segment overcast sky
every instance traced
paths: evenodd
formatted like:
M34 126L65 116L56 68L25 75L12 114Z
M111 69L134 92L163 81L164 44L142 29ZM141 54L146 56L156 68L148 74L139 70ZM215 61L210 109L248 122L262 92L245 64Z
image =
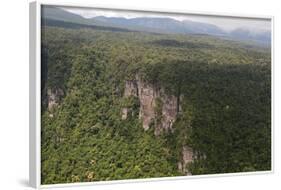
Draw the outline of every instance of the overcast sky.
M167 17L175 19L180 21L187 20L213 24L227 31L230 31L239 28L246 28L251 30L252 32L269 31L271 30L271 23L269 19L255 19L243 18L227 17L207 16L199 15L177 14L167 14L151 12L135 12L115 10L98 9L88 8L74 8L64 7L63 9L70 12L78 14L86 18L90 18L98 16L115 17L133 18L140 17Z

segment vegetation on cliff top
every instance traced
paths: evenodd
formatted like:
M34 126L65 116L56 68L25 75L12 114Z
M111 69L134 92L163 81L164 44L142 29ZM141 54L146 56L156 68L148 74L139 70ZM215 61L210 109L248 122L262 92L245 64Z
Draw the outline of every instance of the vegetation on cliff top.
M76 29L44 26L42 30L42 138L41 146L42 180L44 184L140 178L185 175L179 172L177 165L181 158L182 145L190 145L196 154L194 162L187 167L193 175L203 174L271 170L271 75L270 50L240 42L228 41L209 36L191 35L161 35L138 32L123 32L80 28ZM123 121L121 117L121 109L125 105L138 113L139 103L135 98L123 98L125 81L134 78L137 73L148 83L163 87L167 92L176 96L182 96L180 104L182 109L173 127L174 131L155 137L153 133L153 126L149 131L144 131L137 113ZM47 89L63 89L65 95L57 107L50 112L47 108Z

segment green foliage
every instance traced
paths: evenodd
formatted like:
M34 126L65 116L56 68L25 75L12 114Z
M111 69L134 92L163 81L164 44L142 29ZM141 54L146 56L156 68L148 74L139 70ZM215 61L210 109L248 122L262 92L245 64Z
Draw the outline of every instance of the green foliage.
M242 43L227 41L212 37L196 35L160 35L144 33L107 31L80 28L76 29L68 29L52 27L42 27L42 106L42 140L41 144L42 184L95 181L184 175L178 171L177 164L180 160L182 147L187 145L193 148L195 154L194 161L188 167L192 174L203 174L271 170L271 83L270 50ZM136 74L155 86L164 88L167 93L175 95L180 103L181 109L171 131L155 137L152 130L144 131L138 116L140 103L137 97L123 97L125 79L135 79ZM47 89L61 89L65 92L57 107L50 112L47 108ZM163 102L157 98L155 109L157 123L161 120ZM124 107L129 108L131 115L125 120L121 120L121 111Z

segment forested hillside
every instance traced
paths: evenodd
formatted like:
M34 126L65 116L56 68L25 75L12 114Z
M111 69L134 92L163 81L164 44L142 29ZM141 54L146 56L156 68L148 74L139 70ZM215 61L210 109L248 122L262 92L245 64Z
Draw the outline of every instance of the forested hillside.
M225 40L206 35L154 34L152 33L116 30L109 27L96 28L64 22L64 24L42 25L42 131L41 146L42 184L128 179L156 177L241 172L271 170L271 54L270 49L244 42Z

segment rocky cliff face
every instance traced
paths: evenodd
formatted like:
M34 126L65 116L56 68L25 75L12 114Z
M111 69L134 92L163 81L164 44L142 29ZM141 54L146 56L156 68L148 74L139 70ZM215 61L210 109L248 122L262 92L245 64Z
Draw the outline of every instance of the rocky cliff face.
M140 105L139 114L139 118L142 122L143 128L147 131L153 123L155 129L153 134L158 135L165 131L171 130L172 132L172 127L176 119L178 113L181 109L180 103L182 96L178 97L171 95L167 94L163 88L155 86L144 81L138 76L133 80L125 81L124 97L127 98L131 96L138 98ZM182 147L180 160L178 163L178 167L179 171L186 175L191 175L186 166L193 161L193 149L186 145ZM121 112L122 114L122 119L126 120L130 113L130 108L124 107Z
M131 81L126 81L125 84L125 88L124 95L125 97L132 96L136 96L137 98L138 94L138 81L136 80L129 80Z
M156 115L155 112L155 100L159 95L158 96L158 91L151 85L146 83L139 79L138 80L138 86L140 106L139 118L141 119L143 123L143 127L145 130L149 129L150 123L151 125Z
M138 97L138 85L136 80L129 80L131 81L126 81L125 84L124 97L127 98L131 96ZM126 120L127 119L129 114L130 114L131 109L127 107L123 107L121 112L122 116L122 120Z
M183 146L182 148L181 155L181 159L179 163L178 161L178 167L179 171L180 171L186 175L190 175L192 174L188 171L187 166L187 165L193 161L193 152L192 148L191 148L188 146Z
M49 89L47 90L47 94L48 110L50 111L59 104L59 103L61 99L64 95L64 93L62 89Z
M146 131L153 123L155 127L155 134L158 135L162 132L172 128L173 123L175 122L178 111L178 107L179 103L177 98L175 96L166 94L164 89L157 87L146 82L139 77L137 75L134 80L126 81L125 86L124 97L134 96L138 97L140 104L139 119L142 119L143 127ZM122 119L126 119L128 114L128 108L122 108Z
M172 129L172 126L176 119L178 112L178 98L172 95L167 95L161 88L160 93L161 100L160 98L160 100L162 104L162 115L160 125L157 125L156 128L156 133L158 134L162 132L164 130Z

